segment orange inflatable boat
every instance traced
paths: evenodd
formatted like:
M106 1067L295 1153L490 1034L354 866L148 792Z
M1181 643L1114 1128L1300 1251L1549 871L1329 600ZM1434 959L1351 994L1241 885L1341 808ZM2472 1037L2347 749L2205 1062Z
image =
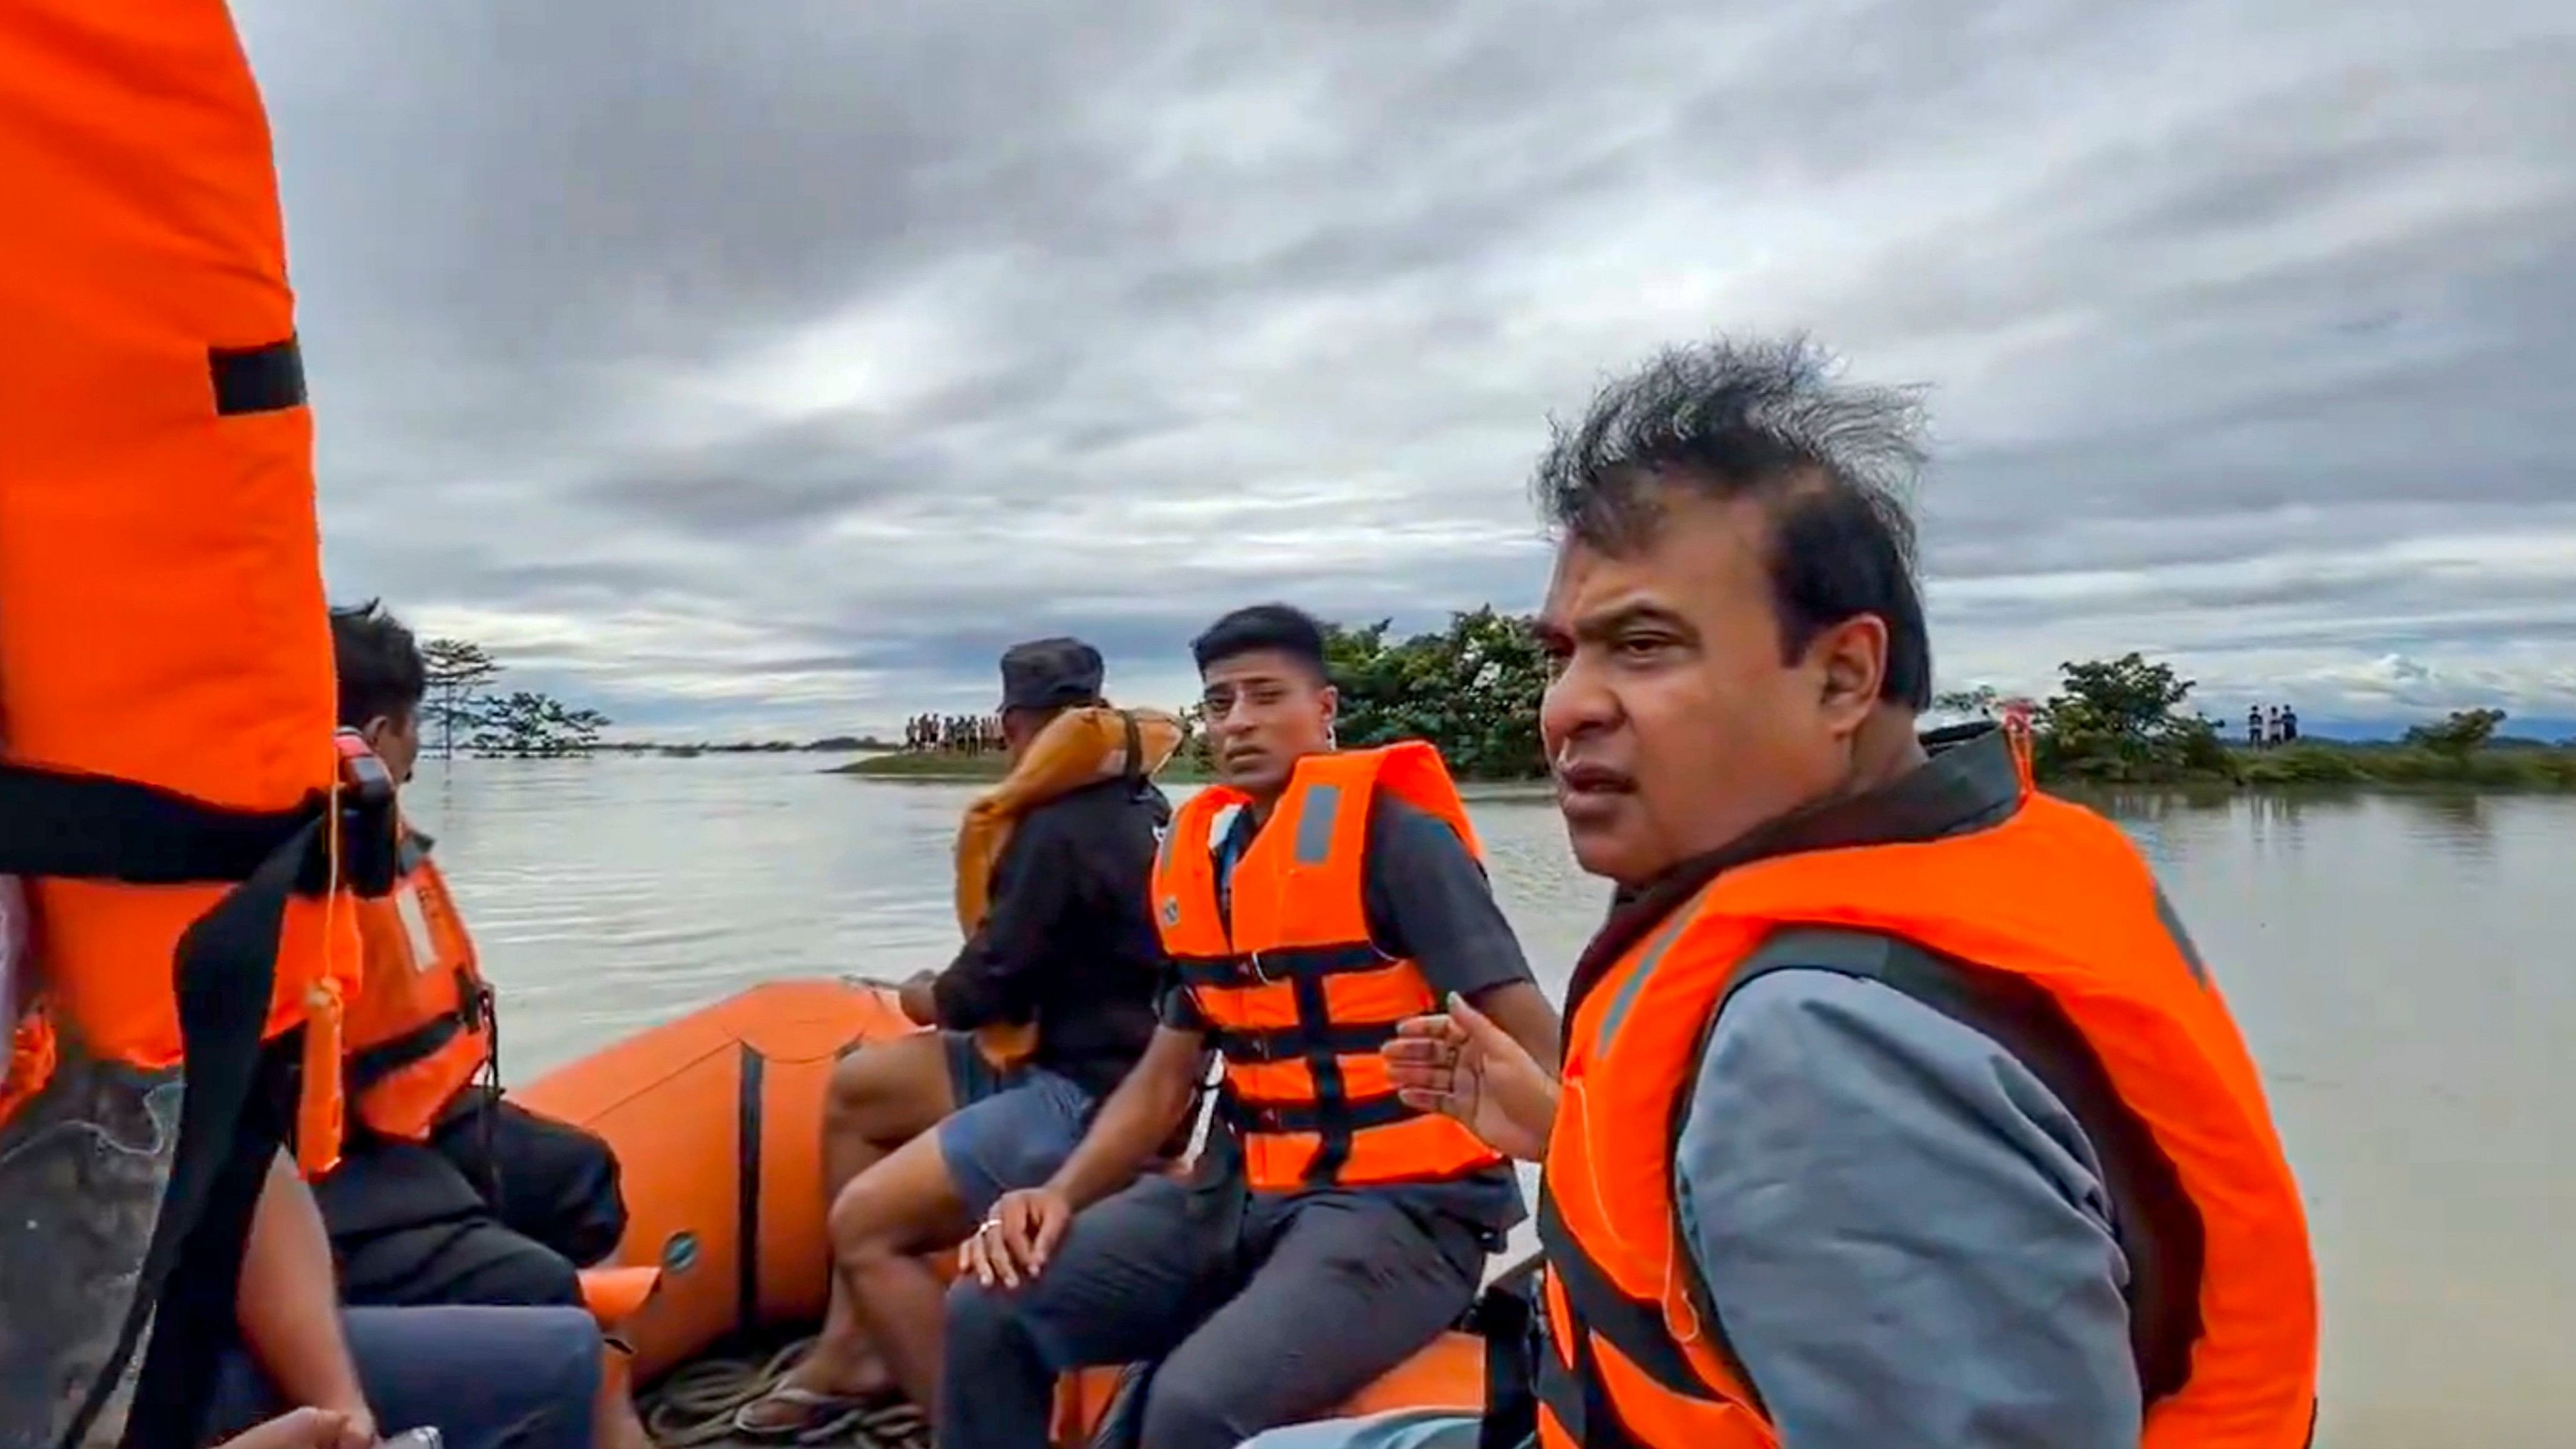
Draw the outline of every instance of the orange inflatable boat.
M698 1422L673 1434L667 1414L654 1417L667 1442L714 1443L731 1408L766 1386L761 1368L779 1346L814 1329L828 1300L820 1138L822 1103L832 1066L848 1049L918 1030L883 986L845 980L792 980L768 983L618 1043L511 1092L523 1105L604 1135L619 1155L631 1221L612 1270L591 1273L595 1304L632 1352L632 1371L651 1408L654 1386L731 1363L738 1393L696 1391L683 1416ZM1483 1404L1484 1342L1463 1332L1447 1335L1347 1406L1348 1413L1410 1407L1453 1407L1473 1414ZM1120 1373L1103 1369L1071 1377L1060 1390L1055 1439L1062 1445L1087 1444L1115 1395ZM881 1430L878 1439L915 1437Z

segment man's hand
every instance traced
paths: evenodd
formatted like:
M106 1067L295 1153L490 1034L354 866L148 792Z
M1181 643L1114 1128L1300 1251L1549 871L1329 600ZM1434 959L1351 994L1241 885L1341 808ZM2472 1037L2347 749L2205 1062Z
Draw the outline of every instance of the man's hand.
M982 1286L1014 1289L1035 1278L1062 1240L1074 1217L1074 1208L1064 1193L1049 1186L1006 1192L959 1251L960 1272L971 1273Z
M218 1445L215 1449L372 1449L377 1441L372 1421L362 1414L308 1407L274 1418Z
M899 1004L906 1017L920 1026L935 1026L938 1022L938 1012L933 987L937 972L924 970L907 979L898 989Z
M1446 1013L1412 1018L1398 1024L1398 1036L1381 1051L1406 1106L1451 1116L1496 1150L1521 1161L1542 1160L1556 1113L1558 1083L1514 1038L1453 992Z

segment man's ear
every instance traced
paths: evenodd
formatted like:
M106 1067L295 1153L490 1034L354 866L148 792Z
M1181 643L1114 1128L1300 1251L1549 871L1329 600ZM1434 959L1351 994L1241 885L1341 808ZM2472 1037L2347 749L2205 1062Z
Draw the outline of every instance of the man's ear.
M1811 645L1811 657L1819 664L1820 703L1829 720L1839 729L1857 729L1879 702L1889 651L1889 632L1883 619L1873 614L1860 614L1824 630Z

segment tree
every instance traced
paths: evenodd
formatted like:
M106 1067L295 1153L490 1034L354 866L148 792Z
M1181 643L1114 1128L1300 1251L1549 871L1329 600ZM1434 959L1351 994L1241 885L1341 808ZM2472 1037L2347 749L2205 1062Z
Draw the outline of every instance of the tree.
M1547 773L1537 727L1538 708L1547 683L1546 664L1527 619L1486 608L1454 615L1446 630L1389 642L1390 620L1359 627L1326 625L1326 663L1341 700L1337 734L1344 746L1365 747L1407 738L1422 738L1438 746L1456 774L1477 779L1531 779Z
M455 638L433 638L421 645L428 691L423 723L436 728L439 758L452 759L456 737L460 730L471 733L477 725L476 712L485 688L500 674L500 666L481 645Z
M2116 659L2062 663L2062 689L2037 710L2034 762L2043 773L2070 775L2108 783L2138 783L2233 774L2232 760L2219 740L2216 723L2183 708L2196 682L2179 678L2172 667L2132 651Z
M612 722L597 710L571 708L550 696L534 691L518 691L484 700L479 710L469 746L477 755L487 758L546 758L587 755L597 746L599 733Z
M1186 758L1202 770L1212 770L1214 763L1211 741L1205 726L1205 706L1203 701L1194 701L1176 712L1181 728L1181 740L1175 751L1175 758Z
M2492 708L2476 708L2452 712L2440 723L2410 727L2403 736L2406 744L2462 759L2487 745L2507 716L2504 710Z

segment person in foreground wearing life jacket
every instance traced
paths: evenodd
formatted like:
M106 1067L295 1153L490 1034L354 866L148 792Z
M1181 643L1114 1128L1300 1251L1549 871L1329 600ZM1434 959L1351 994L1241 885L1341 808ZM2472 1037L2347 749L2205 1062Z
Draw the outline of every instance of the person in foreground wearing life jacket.
M957 839L957 912L964 945L945 970L917 975L901 992L906 1013L935 1031L857 1050L837 1065L827 1101L823 1156L835 1274L826 1328L806 1358L734 1417L739 1433L769 1437L806 1431L893 1387L926 1407L936 1399L942 1371L943 1287L920 1254L954 1247L1005 1191L1042 1182L1073 1152L1098 1105L1129 1072L1155 1031L1155 1001L1166 965L1147 899L1157 840L1171 809L1151 778L1180 745L1180 721L1160 711L1113 709L1103 703L1104 660L1092 645L1062 637L1018 643L1001 656L1001 721L1012 772L968 809Z
M1474 831L1438 754L1419 741L1337 753L1320 628L1302 612L1271 604L1230 613L1193 643L1219 783L1184 803L1163 840L1150 897L1173 973L1154 1040L1068 1160L1044 1185L1003 1196L961 1251L962 1273L949 1298L948 1369L935 1416L943 1449L1018 1449L1044 1440L1055 1376L1077 1366L1160 1360L1142 1397L1140 1442L1156 1449L1222 1449L1263 1428L1328 1411L1427 1344L1469 1306L1486 1256L1525 1211L1511 1165L1457 1124L1399 1103L1378 1050L1397 1025L1453 995L1472 1000L1534 1053L1552 1058L1557 1023L1488 887ZM1183 1124L1211 1049L1225 1057L1221 1117L1193 1181L1140 1172Z
M578 1270L613 1252L627 1221L614 1152L595 1134L538 1116L504 1099L496 1085L494 996L479 971L474 947L431 853L431 840L404 824L393 893L358 905L365 964L360 989L347 1011L345 1077L350 1121L342 1164L314 1189L339 1260L344 1301L361 1307L453 1304L581 1306ZM331 610L341 727L360 732L399 784L407 784L417 759L426 665L412 632L377 602Z
M1915 729L1933 677L1902 489L1921 454L1909 397L1840 384L1806 344L1719 344L1667 355L1606 390L1540 464L1537 488L1561 541L1539 629L1554 668L1540 720L1571 845L1584 869L1617 882L1617 903L1571 980L1561 1090L1504 1035L1464 1010L1413 1025L1393 1054L1409 1092L1520 1155L1543 1149L1544 1326L1528 1424L1485 1424L1488 1442L1812 1449L2011 1443L2079 1449L2299 1449L2312 1433L2319 1319L2301 1202L2250 1058L2210 972L2138 850L2101 816L2034 789L2020 717L1928 754ZM1403 1436L1344 1434L1335 1443L1450 1443L1418 1422ZM1320 1444L1321 1427L1263 1445Z

